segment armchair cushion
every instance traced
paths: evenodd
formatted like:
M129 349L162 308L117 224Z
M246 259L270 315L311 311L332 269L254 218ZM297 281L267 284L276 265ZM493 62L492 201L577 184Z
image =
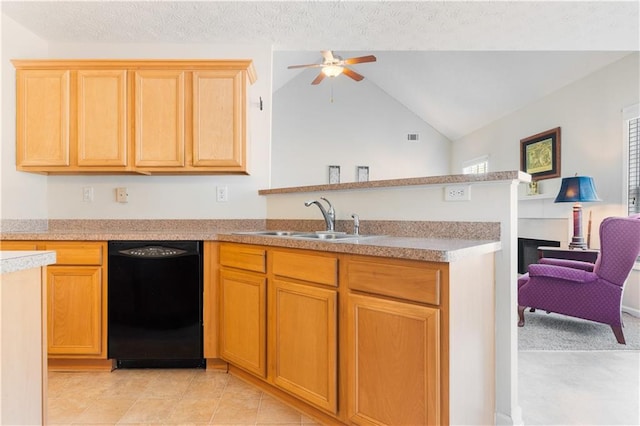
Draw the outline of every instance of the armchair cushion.
M561 266L540 264L533 264L529 266L529 277L541 277L550 278L577 283L586 283L593 282L599 278L592 272L584 270Z
M592 263L574 260L565 259L547 258L543 258L539 259L539 264L545 264L552 265L563 266L576 269L581 269L587 271L593 271L595 265Z

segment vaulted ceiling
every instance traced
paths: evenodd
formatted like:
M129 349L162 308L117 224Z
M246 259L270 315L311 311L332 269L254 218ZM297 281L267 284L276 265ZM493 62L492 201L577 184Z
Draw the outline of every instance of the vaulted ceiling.
M135 43L227 43L271 45L274 51L273 87L275 91L300 72L308 73L310 82L316 74L308 70L288 71L287 65L320 62L319 50L332 49L345 58L373 53L379 58L376 63L355 65L355 69L449 138L455 140L509 113L640 49L640 9L637 1L606 2L500 1L410 1L155 1L151 2L71 1L20 2L2 1L2 12L46 40L58 42Z

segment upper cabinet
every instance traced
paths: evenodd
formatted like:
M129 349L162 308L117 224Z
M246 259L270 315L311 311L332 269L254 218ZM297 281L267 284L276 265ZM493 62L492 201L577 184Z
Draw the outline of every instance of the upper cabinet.
M16 158L18 170L42 173L131 173L154 174L205 173L247 173L246 160L246 114L248 87L256 78L251 60L146 60L142 61L128 60L13 60L17 78L17 107Z

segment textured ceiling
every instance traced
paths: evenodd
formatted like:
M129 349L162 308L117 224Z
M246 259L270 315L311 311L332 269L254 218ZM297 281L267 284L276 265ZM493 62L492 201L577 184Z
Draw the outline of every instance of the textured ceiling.
M515 110L640 48L639 1L567 1L563 2L487 1L456 2L452 1L296 1L229 2L153 1L131 2L94 1L1 2L2 12L46 40L54 42L139 43L230 43L272 45L274 50L273 87L275 91L300 72L308 73L311 82L315 71L286 69L286 65L319 62L319 50L332 49L344 57L373 53L378 57L377 63L356 65L355 69L448 137L454 140Z
M551 2L501 1L496 2L474 1L461 2L453 1L296 1L231 2L217 1L148 1L136 2L80 1L18 2L2 1L2 10L14 19L30 28L46 40L101 42L166 42L265 43L272 44L276 50L320 50L328 47L337 50L638 50L638 2L578 1Z

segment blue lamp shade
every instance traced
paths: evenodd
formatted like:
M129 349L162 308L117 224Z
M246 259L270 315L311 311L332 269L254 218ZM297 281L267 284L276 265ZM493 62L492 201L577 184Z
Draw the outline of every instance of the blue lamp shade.
M562 178L561 188L554 202L592 202L601 201L596 192L594 183L592 177L582 176L575 176L575 177Z

